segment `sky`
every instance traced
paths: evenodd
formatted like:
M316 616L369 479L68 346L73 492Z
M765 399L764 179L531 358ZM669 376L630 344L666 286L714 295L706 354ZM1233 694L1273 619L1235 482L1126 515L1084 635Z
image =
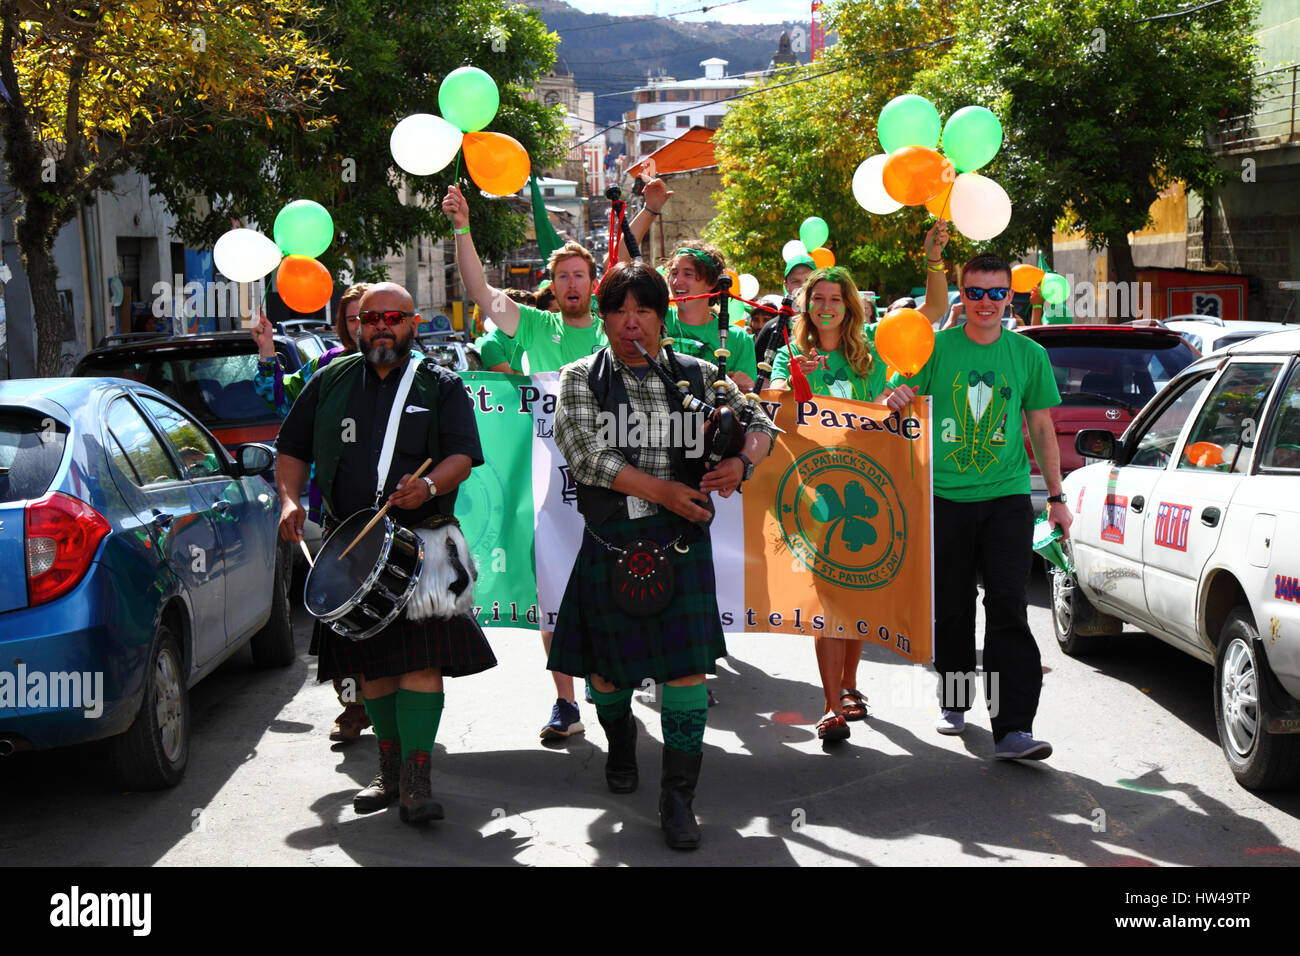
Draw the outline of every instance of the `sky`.
M696 10L709 4L710 9L703 13L698 12L680 15L673 18L686 22L762 23L775 23L808 21L810 17L810 0L735 0L729 3L725 0L712 4L707 0L623 0L618 5L619 16L667 15L686 10ZM566 0L570 5L588 13L610 14L609 0Z

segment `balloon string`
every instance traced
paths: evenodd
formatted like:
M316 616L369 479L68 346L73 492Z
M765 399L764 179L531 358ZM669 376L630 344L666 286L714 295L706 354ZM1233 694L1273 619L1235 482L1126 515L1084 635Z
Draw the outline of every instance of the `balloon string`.
M458 149L456 156L456 163L453 183L459 187L459 168L463 149Z

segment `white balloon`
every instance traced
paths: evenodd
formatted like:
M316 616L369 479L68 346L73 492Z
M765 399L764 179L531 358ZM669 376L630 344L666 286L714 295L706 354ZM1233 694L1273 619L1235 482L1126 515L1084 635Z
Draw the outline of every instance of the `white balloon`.
M787 262L794 257L804 255L808 255L808 251L801 240L797 239L793 239L785 244L782 251L783 260Z
M438 115L421 113L407 116L398 123L390 135L390 150L396 163L405 171L414 175L429 175L439 172L452 162L461 146L464 134L449 122Z
M977 173L960 173L954 182L949 202L954 227L969 239L980 241L991 239L1003 232L1010 222L1012 208L1009 197L1003 188L994 181Z
M216 267L223 275L236 282L252 282L264 277L279 266L284 254L272 240L257 231L245 228L229 230L219 238L213 248L213 260Z
M870 157L862 162L855 172L852 181L852 191L855 198L864 209L874 214L885 215L901 209L903 205L887 193L883 184L883 169L889 155L882 153Z
M739 293L740 297L748 300L753 300L758 293L760 288L759 280L751 274L741 274L739 277Z

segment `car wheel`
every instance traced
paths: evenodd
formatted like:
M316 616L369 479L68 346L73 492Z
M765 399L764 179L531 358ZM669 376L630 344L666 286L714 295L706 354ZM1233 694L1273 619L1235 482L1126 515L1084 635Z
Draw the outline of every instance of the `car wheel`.
M1269 677L1267 660L1259 651L1258 636L1249 608L1239 607L1231 612L1221 632L1215 662L1215 706L1216 726L1225 757L1237 781L1248 790L1265 790L1286 788L1300 782L1300 736L1268 734L1265 729L1266 716L1261 705L1260 684Z
M279 541L273 583L271 617L264 626L251 640L251 649L255 665L261 667L284 667L292 663L296 657L289 596L292 561L289 545Z
M128 790L140 791L155 790L175 786L182 778L188 760L190 729L188 692L182 657L177 640L166 625L161 625L156 636L140 710L130 728L110 741L110 757L118 783Z
M1052 592L1052 612L1055 636L1062 651L1069 656L1085 656L1102 652L1108 648L1110 636L1122 631L1122 621L1097 611L1078 586L1074 574L1053 569L1049 574Z

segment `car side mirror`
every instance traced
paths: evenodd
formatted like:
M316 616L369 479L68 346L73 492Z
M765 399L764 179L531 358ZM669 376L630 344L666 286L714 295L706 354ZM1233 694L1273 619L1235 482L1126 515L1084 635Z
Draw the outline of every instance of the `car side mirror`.
M1106 460L1115 460L1115 438L1113 433L1105 429L1082 429L1075 435L1075 450L1081 457Z
M248 443L236 447L235 456L240 476L255 475L260 474L272 468L275 462L275 453L271 448L263 444L255 443Z

